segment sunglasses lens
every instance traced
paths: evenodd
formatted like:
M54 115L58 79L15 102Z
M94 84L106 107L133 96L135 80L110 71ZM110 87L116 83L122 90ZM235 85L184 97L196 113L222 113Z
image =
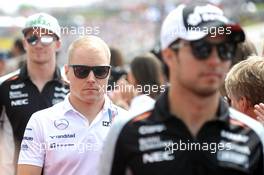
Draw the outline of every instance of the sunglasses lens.
M220 44L217 46L217 50L220 58L222 58L220 59L224 61L227 60L231 60L235 57L236 49L236 44L234 43L227 42Z
M41 43L44 45L48 45L52 43L54 39L52 36L42 36L40 39Z
M73 67L74 73L75 76L80 79L84 79L85 78L89 75L91 69L93 72L95 77L99 79L103 79L107 77L109 73L110 67L111 66L97 66L91 67L83 65L70 65L70 67Z
M97 66L93 67L93 72L96 78L101 79L103 79L107 77L108 76L110 67L108 66Z
M45 45L49 45L50 44L54 41L54 37L50 36L41 36L40 38L41 44ZM39 39L37 36L33 35L34 36L30 36L27 40L28 43L34 46L35 45L36 45Z
M83 79L87 77L90 71L89 67L80 65L74 65L72 66L74 71L74 75L78 78Z
M236 43L229 42L225 42L218 44L212 44L203 40L197 40L199 41L195 41L191 42L192 51L194 56L198 58L199 60L203 60L207 59L212 52L212 47L215 47L216 45L217 51L219 56L222 61L232 60L234 58L236 50Z
M192 50L194 56L198 58L199 60L203 60L207 59L209 55L210 55L212 50L212 47L209 42L208 44L207 42L202 40L197 40L199 41L195 41L191 42L191 46Z
M32 45L36 45L37 43L38 37L34 35L32 36L30 36L30 37L26 39L28 43Z

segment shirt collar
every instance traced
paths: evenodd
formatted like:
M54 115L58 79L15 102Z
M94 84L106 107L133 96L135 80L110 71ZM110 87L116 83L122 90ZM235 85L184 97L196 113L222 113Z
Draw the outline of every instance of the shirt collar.
M67 94L63 102L63 111L64 109L63 113L64 117L66 113L72 111L77 112L71 104L69 100L69 94L71 93Z
M107 95L104 95L105 100L104 103L102 110L100 112L104 113L103 114L104 117L105 115L109 117L109 120L111 120L116 116L118 111L117 110L116 106L115 105L114 106L112 102ZM77 113L80 114L71 104L69 100L69 98L70 92L66 97L63 102L64 103L63 106L63 111L64 109L63 113L64 115L68 112L72 111Z
M25 64L21 67L19 75L19 77L23 80L31 79L30 78L28 74L27 65ZM62 78L60 68L56 66L55 72L54 73L53 80L61 80Z
M168 88L160 97L157 101L155 105L154 111L156 111L153 113L158 114L154 116L155 120L162 121L168 120L169 119L173 117L174 118L179 118L170 113L169 103L168 98ZM223 98L220 98L219 101L220 101L219 104L218 109L216 113L217 119L216 119L217 121L228 122L229 120L229 108L227 104L226 103Z
M109 110L107 109L112 108L113 105L111 101L107 95L104 95L105 101L102 109L103 113L109 112L107 111Z
M118 110L117 106L115 106L108 96L105 93L104 98L105 96L105 101L102 111L103 116L107 116L108 119L111 123L114 120L115 116L119 115L118 114Z

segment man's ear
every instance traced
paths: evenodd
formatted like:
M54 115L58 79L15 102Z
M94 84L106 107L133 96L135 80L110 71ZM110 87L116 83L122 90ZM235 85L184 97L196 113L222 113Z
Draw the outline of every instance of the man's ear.
M22 41L24 49L27 51L27 43L25 42L27 42L25 38L24 37Z
M65 81L68 82L69 82L69 68L68 64L65 64L64 67L64 73Z
M68 64L65 64L64 67L64 71L65 75L67 75L69 71L69 67Z
M239 98L238 102L239 107L243 113L247 113L251 106L251 104L247 99L247 98L243 96L244 97L240 97L240 100Z
M162 57L166 65L169 66L170 65L175 54L174 51L170 50L172 49L167 48L163 50L162 53Z
M58 51L60 49L61 45L61 40L57 40L55 44L56 44L56 50Z

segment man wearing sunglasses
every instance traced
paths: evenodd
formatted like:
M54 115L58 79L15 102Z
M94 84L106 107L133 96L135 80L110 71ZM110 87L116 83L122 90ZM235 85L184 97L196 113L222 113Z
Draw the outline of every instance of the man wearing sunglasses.
M68 54L69 58L68 63L65 67L66 75L70 85L70 92L63 102L57 104L52 107L33 114L28 123L21 146L18 169L18 175L40 175L42 168L45 175L96 175L103 143L113 121L120 117L126 116L127 112L113 104L106 94L108 80L110 69L110 50L104 41L95 36L87 36L78 39L73 42L69 48Z
M263 128L259 123L231 108L221 99L218 89L222 83L231 63L238 43L243 41L245 37L244 32L238 24L232 23L223 14L222 10L212 5L198 4L200 5L180 5L168 15L163 23L161 31L161 45L163 58L169 69L169 79L170 85L167 90L157 101L153 109L146 109L131 119L126 119L114 124L105 143L103 155L107 155L101 159L100 175L121 175L125 174L142 175L150 174L155 175L171 174L198 175L234 175L263 175Z
M30 116L35 112L44 109L64 100L69 90L68 84L62 79L60 70L56 65L56 52L60 46L60 27L56 18L44 13L39 13L30 16L27 18L25 26L23 30L24 39L23 43L26 51L26 64L22 66L22 68L16 72L6 76L0 86L0 111L2 111L2 117L6 116L11 124L16 145L16 152L15 156L18 156L18 153L25 129ZM15 157L15 164L17 160L17 157Z

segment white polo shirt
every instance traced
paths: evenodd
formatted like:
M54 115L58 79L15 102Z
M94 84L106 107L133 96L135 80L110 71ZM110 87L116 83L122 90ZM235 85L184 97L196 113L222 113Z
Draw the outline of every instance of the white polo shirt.
M89 124L88 120L81 114L73 108L69 101L67 96L63 102L57 104L52 107L39 111L33 114L28 123L25 131L23 141L22 141L18 164L25 164L43 167L45 175L96 175L99 158L102 150L102 145L109 130L113 119L117 117L126 117L128 112L113 104L109 98L105 95L105 102L102 110L98 114L94 120Z

